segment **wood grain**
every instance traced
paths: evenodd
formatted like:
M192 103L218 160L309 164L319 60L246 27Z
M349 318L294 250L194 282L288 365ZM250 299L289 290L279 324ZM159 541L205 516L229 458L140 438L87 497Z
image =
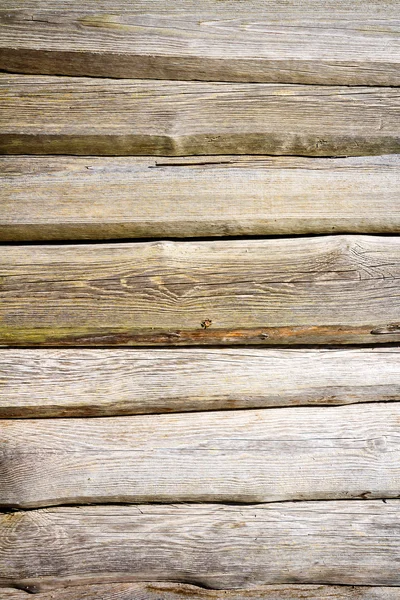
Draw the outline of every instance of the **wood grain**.
M0 74L0 154L150 155L172 156L226 154L262 154L319 156L392 154L400 152L400 103L397 88L359 87L301 86L274 84L249 84L101 79Z
M394 342L400 340L399 309L400 237L329 236L306 238L201 242L159 242L91 245L3 246L0 258L0 344L11 346L69 345L73 346L225 344L305 344L347 343L368 344Z
M335 407L312 407L250 410L85 419L0 420L3 455L0 471L0 505L7 508L30 508L62 504L156 502L266 502L270 501L398 497L400 485L400 403L380 403Z
M0 418L14 418L101 416L134 414L308 405L333 405L400 400L400 348L378 348L372 349L327 350L213 349L109 349L18 349L2 350L0 354Z
M2 2L0 61L0 69L29 73L168 79L360 85L399 85L400 48L399 39L398 3L373 1L367 3L328 1L279 2L256 0L245 2L222 2L185 0L175 4L157 0L89 2L81 3L76 0L60 3L43 1L7 0Z
M0 515L0 555L3 567L0 582L3 586L22 587L33 592L64 585L158 580L192 584L219 589L271 584L297 583L399 586L400 580L398 565L400 557L399 500L388 500L386 504L381 501L342 501L238 506L216 505L153 505L56 508Z
M0 241L9 241L176 237L334 233L400 233L400 155L338 159L254 157L160 158L86 158L7 156L0 157L1 202L0 207Z
M189 600L221 600L221 596L226 600L400 600L400 589L395 587L345 586L299 585L292 584L286 585L274 585L262 586L251 589L225 590L212 590L186 584L154 582L152 583L122 583L79 586L72 586L57 590L57 595L52 591L40 593L34 599L39 600ZM29 592L10 588L0 588L0 600L31 600Z

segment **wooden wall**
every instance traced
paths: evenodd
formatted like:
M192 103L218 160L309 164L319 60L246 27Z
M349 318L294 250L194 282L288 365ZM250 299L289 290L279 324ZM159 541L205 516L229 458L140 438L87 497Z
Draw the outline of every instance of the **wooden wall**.
M33 593L46 600L400 600L400 201L399 2L325 0L164 2L3 0L0 12L0 522L0 600L25 600Z

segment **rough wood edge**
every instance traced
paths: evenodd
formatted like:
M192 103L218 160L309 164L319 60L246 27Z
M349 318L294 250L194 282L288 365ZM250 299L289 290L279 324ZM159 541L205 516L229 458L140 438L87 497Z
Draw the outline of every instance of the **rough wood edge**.
M56 595L54 591L35 593L34 598L38 600L185 600L221 600L222 596L226 600L398 600L400 596L400 588L392 587L346 586L300 585L295 584L262 586L251 589L225 590L210 590L187 584L150 582L141 584L123 583L113 583L100 585L74 586L58 589ZM0 588L0 600L29 600L35 591L32 587L28 590L20 590L13 588Z

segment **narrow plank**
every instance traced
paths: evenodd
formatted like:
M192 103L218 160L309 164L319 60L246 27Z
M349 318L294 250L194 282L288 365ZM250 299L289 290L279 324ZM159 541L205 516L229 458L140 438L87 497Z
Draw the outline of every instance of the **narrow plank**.
M225 600L400 600L400 589L395 587L345 586L299 585L294 584L261 586L254 589L224 590L210 590L187 584L155 582L151 583L122 583L80 586L72 586L57 590L56 600L205 600L221 600L221 593ZM0 600L31 600L29 592L10 588L0 588ZM38 600L55 600L54 591L47 591L34 597Z
M39 591L59 586L110 582L171 581L221 589L270 584L298 583L399 586L400 580L398 563L400 559L399 500L389 500L386 504L381 501L344 501L237 506L217 505L155 505L54 508L0 515L0 554L3 565L0 584Z
M321 500L359 498L395 498L399 496L400 476L400 402L333 407L312 407L229 411L84 419L0 420L1 437L4 450L0 474L0 506L8 508L31 508L62 504L156 502L261 502L295 500Z
M210 410L308 405L333 405L400 400L400 348L378 348L373 349L315 350L232 349L156 349L146 350L124 349L65 349L3 349L0 355L0 418L24 418L101 416Z
M0 69L17 72L135 78L264 82L359 85L400 85L399 71L400 61L398 2L380 2L376 0L367 3L328 1L279 2L256 0L245 2L221 2L185 0L175 4L156 0L105 2L58 2L15 0L2 2L0 60Z
M0 258L0 344L11 346L37 346L68 345L73 346L225 344L371 344L399 341L399 309L400 237L329 236L307 238L202 242L157 242L125 244L30 246L4 246Z
M400 152L400 103L397 88L312 86L305 85L212 83L139 80L117 80L0 74L0 154L153 155L169 156L227 154L260 154L322 156L391 154Z
M0 210L0 241L10 241L178 237L245 235L281 235L327 233L400 233L400 154L386 156L339 159L256 157L165 158L157 161L149 158L86 158L7 156L0 157L0 178L2 186Z

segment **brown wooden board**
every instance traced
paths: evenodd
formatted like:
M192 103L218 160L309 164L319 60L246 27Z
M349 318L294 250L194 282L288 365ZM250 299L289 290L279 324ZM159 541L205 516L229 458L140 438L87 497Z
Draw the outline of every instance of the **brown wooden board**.
M381 87L345 87L271 84L248 84L78 78L0 74L0 154L144 155L167 155L260 154L318 156L351 156L400 153L400 100L397 88Z
M247 503L295 500L319 500L365 498L397 498L400 492L400 402L333 407L311 407L231 411L86 419L0 420L0 434L4 451L0 473L0 506L26 508L64 504L154 502L234 502Z
M190 348L168 349L3 349L0 353L0 418L10 418L100 416L248 408L313 405L333 405L400 400L400 348L377 348L371 349L346 349L340 350L219 348L215 349Z
M282 235L325 233L400 233L400 155L326 159L317 158L233 156L192 158L127 158L6 156L0 157L0 241L10 241L133 238L147 238L246 235Z
M361 1L343 2L333 0L276 2L271 0L229 1L225 2L184 0L175 3L158 0L87 2L70 1L66 2L3 0L0 27L0 69L30 73L169 79L359 85L399 85L400 60L398 2Z
M399 500L375 501L344 501L264 504L241 506L215 505L161 505L65 507L0 515L0 553L2 564L0 583L5 587L16 586L35 591L75 584L96 584L109 582L172 581L219 589L236 588L250 588L256 585L298 583L399 586L400 582L399 562L400 558Z
M329 236L311 238L201 242L159 242L95 245L3 246L0 256L0 344L11 346L67 345L72 346L226 344L309 344L344 343L371 344L399 341L400 293L398 282L400 270L400 238L369 236Z

